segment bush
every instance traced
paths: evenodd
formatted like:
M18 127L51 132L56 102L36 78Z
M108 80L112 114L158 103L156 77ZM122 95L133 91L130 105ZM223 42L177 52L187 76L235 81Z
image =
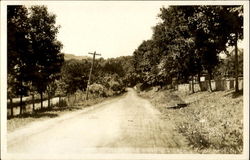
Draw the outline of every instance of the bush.
M143 91L147 90L147 91L151 89L151 86L146 83L140 83L136 84L136 90L139 91Z
M95 83L89 86L89 91L90 93L95 95L98 96L104 97L107 96L107 88L104 86L100 84Z
M117 94L124 91L125 88L122 82L118 80L111 79L109 83L109 88L115 92Z

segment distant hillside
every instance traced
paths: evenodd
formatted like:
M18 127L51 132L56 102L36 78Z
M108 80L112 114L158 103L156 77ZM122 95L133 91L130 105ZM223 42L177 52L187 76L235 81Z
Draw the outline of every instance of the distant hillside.
M91 58L88 56L77 56L73 54L68 54L64 53L64 59L67 60L74 59L79 60Z

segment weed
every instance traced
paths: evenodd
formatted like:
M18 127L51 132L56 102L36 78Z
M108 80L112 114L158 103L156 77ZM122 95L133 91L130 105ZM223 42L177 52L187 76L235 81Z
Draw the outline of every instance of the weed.
M232 91L220 91L211 93L207 92L200 92L192 94L185 94L177 91L171 92L167 90L163 90L155 92L151 91L141 93L142 96L151 99L151 103L155 105L157 109L162 112L165 119L169 120L174 121L176 130L184 136L188 141L190 146L192 146L194 150L196 150L201 153L211 153L234 154L238 154L242 153L243 149L243 98L241 93L236 94ZM173 102L171 101L179 101L176 95L188 104L188 106L184 108L172 110L167 109L168 104Z

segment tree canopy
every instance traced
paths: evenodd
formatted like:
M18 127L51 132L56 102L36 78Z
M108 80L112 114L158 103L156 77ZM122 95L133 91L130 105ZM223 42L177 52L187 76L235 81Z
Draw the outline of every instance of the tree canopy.
M171 6L167 8L161 8L158 16L161 20L153 29L153 35L151 39L143 41L133 53L134 63L136 73L140 75L146 84L151 85L162 84L162 80L166 83L171 83L173 78L177 80L180 83L187 82L191 79L189 78L202 73L207 73L210 81L213 77L213 72L219 63L219 54L227 49L228 46L237 44L237 40L242 39L243 27L243 10L242 6Z
M43 6L33 6L30 8L26 8L25 6L17 5L12 5L7 7L7 33L8 33L7 37L8 45L7 49L8 69L8 87L9 95L20 95L21 101L22 103L22 96L26 94L28 90L33 90L34 87L41 95L41 105L42 103L42 95L46 90L48 85L54 81L59 78L58 74L64 61L63 54L60 53L62 45L57 39L57 35L59 27L55 25L56 20L56 16L48 12L47 7Z

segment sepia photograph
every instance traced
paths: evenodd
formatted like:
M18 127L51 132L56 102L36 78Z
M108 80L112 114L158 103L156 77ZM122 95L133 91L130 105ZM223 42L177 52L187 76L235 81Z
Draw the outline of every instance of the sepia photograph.
M222 159L249 160L249 1L122 1L20 1L2 0L1 5L1 87L1 159L6 160L76 160L83 159L110 160L114 159L161 160L179 160Z

